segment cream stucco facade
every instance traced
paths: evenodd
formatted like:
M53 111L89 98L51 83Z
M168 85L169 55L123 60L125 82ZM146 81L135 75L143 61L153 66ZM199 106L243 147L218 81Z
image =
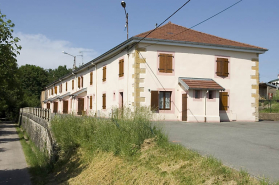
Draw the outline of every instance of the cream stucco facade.
M183 94L187 94L187 119L183 121L195 122L246 121L258 121L259 77L259 54L266 52L262 50L231 47L204 45L175 42L144 40L135 46L132 45L140 39L135 38L131 38L106 53L75 70L74 72L47 86L45 92L48 98L44 102L44 108L48 107L54 112L56 101L58 105L56 112L61 113L65 110L64 103L67 100L67 113L78 114L80 108L83 114L109 117L113 108L122 107L122 104L131 108L135 106L151 106L151 91L165 92L164 91L170 92L170 98L164 100L170 102L170 106L168 110L162 110L154 111L154 115L158 115L157 118L164 120L171 120L182 121ZM220 110L219 95L220 90L213 89L209 98L209 89L184 89L179 82L179 78L183 77L197 79L210 79L220 85L228 95L226 110ZM162 54L169 54L172 58L172 71L168 73L160 72L159 68L160 64L159 56ZM228 76L222 77L216 75L218 58L223 58L228 60ZM119 78L119 61L124 59L124 76ZM106 80L103 81L104 66L106 69ZM105 93L105 109L103 104ZM80 77L80 87L77 85ZM62 93L59 89L62 83ZM54 92L57 85L57 94Z

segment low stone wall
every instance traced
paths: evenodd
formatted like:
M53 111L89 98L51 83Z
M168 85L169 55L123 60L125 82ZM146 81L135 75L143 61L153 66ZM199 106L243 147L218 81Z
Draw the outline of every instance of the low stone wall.
M259 119L262 120L268 120L275 121L279 121L279 113L259 113Z
M50 129L50 123L43 119L29 113L20 112L20 116L19 123L26 132L28 134L29 138L40 150L40 151L45 152L49 155L49 156L52 161L55 157L56 152L55 147L56 146L55 141Z

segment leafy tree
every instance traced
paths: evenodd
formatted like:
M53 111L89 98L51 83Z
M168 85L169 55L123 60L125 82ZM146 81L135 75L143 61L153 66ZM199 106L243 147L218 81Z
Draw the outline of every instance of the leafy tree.
M19 88L18 74L18 70L16 56L20 54L19 51L22 47L17 44L19 42L19 38L12 36L14 25L11 20L7 20L5 15L3 15L0 10L0 42L1 40L0 49L0 116L13 117L17 115L19 106L19 101L22 96L22 94Z
M22 106L35 107L40 106L40 98L41 92L48 83L48 72L44 69L38 66L26 64L26 65L20 67L19 70L20 80L22 89L24 93L23 104Z
M67 67L65 64L64 66L60 66L56 69L52 70L54 69L48 69L49 76L48 77L48 82L51 83L68 74L72 72L72 69L67 69Z

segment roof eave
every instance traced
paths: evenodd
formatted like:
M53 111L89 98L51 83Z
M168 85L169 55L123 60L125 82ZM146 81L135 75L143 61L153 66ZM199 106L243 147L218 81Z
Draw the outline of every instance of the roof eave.
M212 49L226 50L235 51L246 52L262 54L269 50L267 49L254 48L242 47L232 46L226 45L222 45L212 44L202 43L183 41L170 40L158 39L150 38L146 38L140 42L143 42L141 43L156 44L172 45L179 46L184 46L201 48ZM141 37L135 37L135 39L141 39Z

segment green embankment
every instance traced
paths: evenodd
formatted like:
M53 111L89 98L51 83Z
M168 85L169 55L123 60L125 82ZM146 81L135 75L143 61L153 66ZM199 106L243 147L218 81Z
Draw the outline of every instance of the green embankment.
M133 114L129 109L125 109L124 112L116 111L115 119L102 119L91 117L81 116L83 117L67 116L61 118L57 117L51 122L54 135L60 148L59 159L53 166L51 173L47 175L44 173L34 175L34 183L42 182L50 184L270 184L267 179L259 181L249 176L248 172L235 170L225 166L218 160L212 157L204 157L193 151L187 149L177 144L169 143L167 137L160 128L152 125L151 121L151 115L147 109L143 108L139 108ZM48 165L43 165L48 169Z

